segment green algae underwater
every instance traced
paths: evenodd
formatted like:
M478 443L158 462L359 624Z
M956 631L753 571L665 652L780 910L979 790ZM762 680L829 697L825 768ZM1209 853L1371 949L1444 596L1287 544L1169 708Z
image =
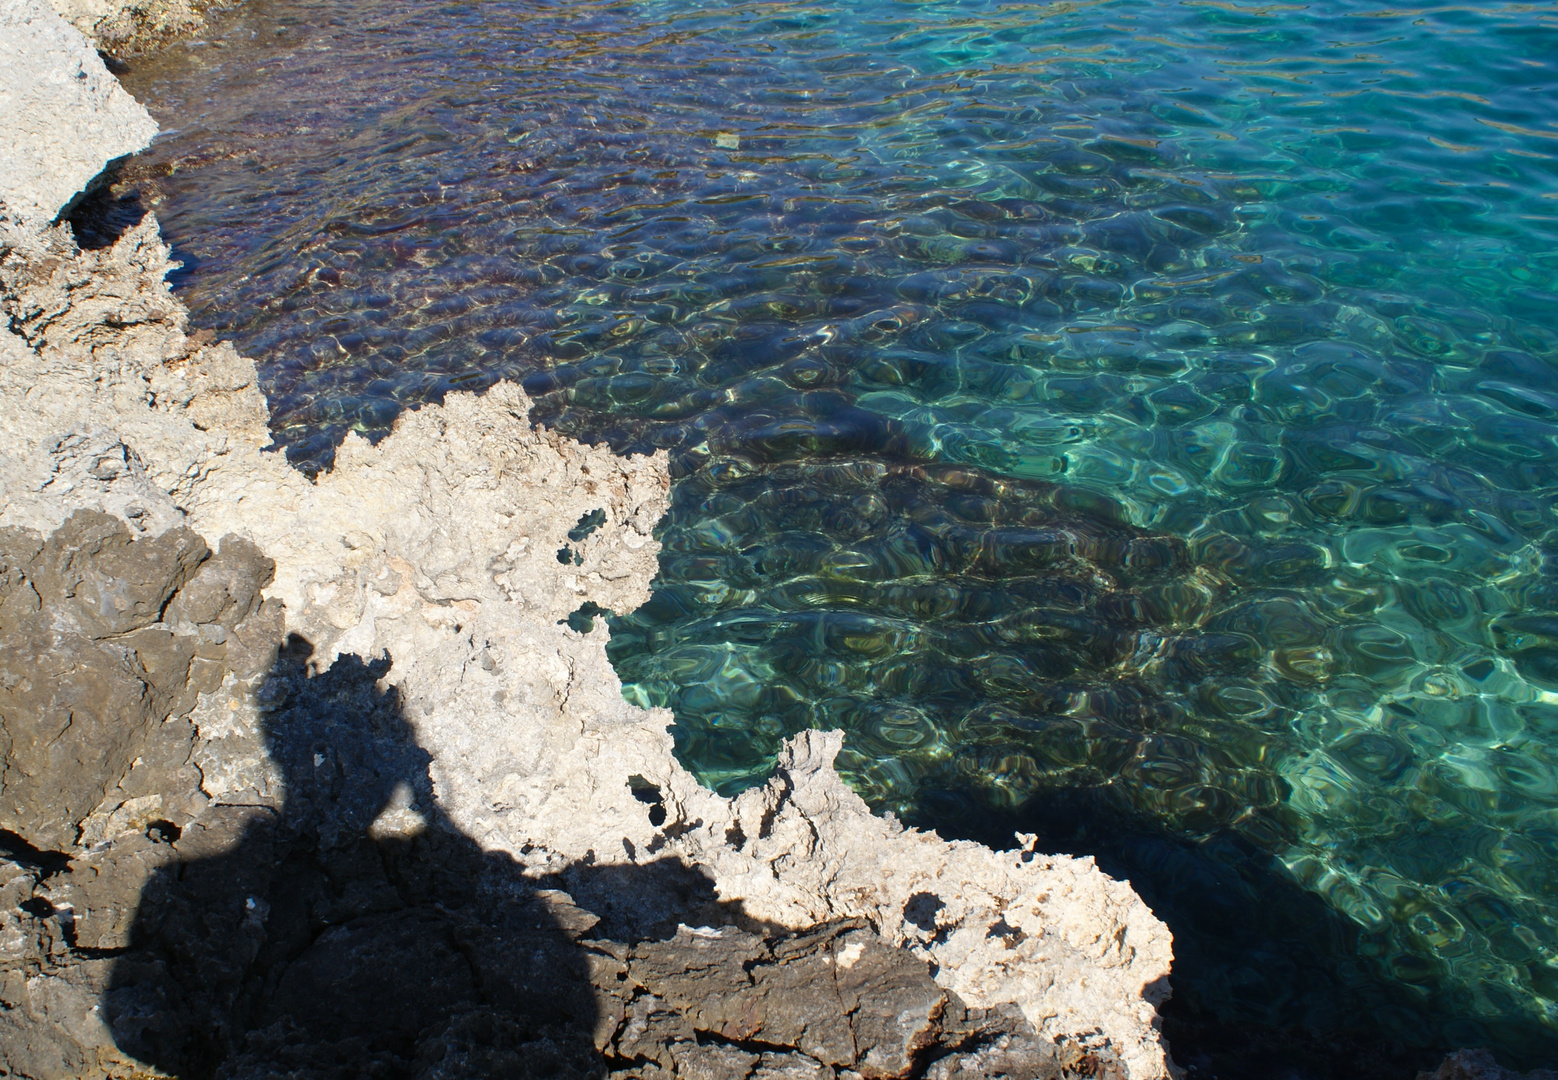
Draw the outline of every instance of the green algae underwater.
M305 471L323 469L346 431L382 435L401 409L507 378L524 383L541 423L624 452L669 449L675 480L653 601L611 621L611 655L631 701L672 708L681 760L723 792L762 781L785 735L813 726L847 731L840 772L873 806L918 824L1002 843L1018 828L1128 878L1176 932L1175 998L1164 1019L1175 1057L1196 1076L1404 1076L1454 1046L1488 1045L1519 1068L1558 1061L1558 26L1558 5L1491 3L1387 9L1352 0L1299 4L1064 2L306 2L258 1L217 16L205 38L131 65L123 78L167 132L120 180L110 216L154 207L184 267L176 282L198 325L230 338L260 364L277 442Z

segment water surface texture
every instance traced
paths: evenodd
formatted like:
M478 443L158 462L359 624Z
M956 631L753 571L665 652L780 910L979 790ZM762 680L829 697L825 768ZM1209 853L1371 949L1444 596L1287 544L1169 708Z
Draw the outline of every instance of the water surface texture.
M524 382L541 422L621 450L669 449L676 479L654 600L612 626L612 657L633 701L673 708L682 760L724 791L761 780L785 735L812 725L846 729L845 776L875 807L973 836L1027 829L1129 876L1176 931L1174 1047L1198 1075L1342 1075L1325 1055L1356 1048L1355 1074L1401 1075L1415 1052L1484 1043L1520 1066L1558 1059L1558 533L1558 5L1491 3L1382 9L1369 0L1267 5L1186 2L444 3L249 3L202 41L133 68L124 79L171 130L122 185L155 207L186 268L178 283L197 320L259 360L279 442L302 468L320 469L349 430L381 435L401 409L508 377Z

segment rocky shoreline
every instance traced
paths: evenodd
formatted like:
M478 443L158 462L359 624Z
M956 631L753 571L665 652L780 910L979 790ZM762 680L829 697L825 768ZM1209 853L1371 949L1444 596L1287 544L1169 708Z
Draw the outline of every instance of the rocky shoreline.
M116 60L137 56L175 40L195 34L205 26L205 13L221 5L215 0L59 0L53 6L63 19L84 36L94 49Z
M1124 1076L1108 1049L1041 1040L1016 1008L971 1009L931 979L928 968L854 917L795 932L755 920L716 897L708 879L674 858L627 865L577 860L554 874L527 874L513 858L480 848L436 810L427 755L417 745L397 692L380 685L391 665L342 657L325 672L312 668L312 649L294 633L278 648L282 609L260 595L275 566L252 545L230 535L215 553L184 526L138 540L118 517L80 510L49 537L18 528L0 534L6 584L0 607L0 700L10 736L5 794L0 1056L10 1076L194 1076L840 1076ZM235 760L210 733L223 686L249 686L263 718L265 756ZM210 797L210 778L234 763L274 773L276 798L251 790L243 803ZM67 711L73 756L54 755Z
M6 217L0 257L0 636L5 640L0 680L0 1064L14 1076L307 1076L1166 1077L1170 1070L1154 1024L1172 956L1169 933L1132 891L1085 860L951 843L872 815L831 769L838 734L798 736L768 785L728 800L703 789L673 758L668 715L627 705L589 612L630 609L648 598L668 480L664 458L620 458L531 427L524 393L508 384L408 414L378 446L350 437L316 485L272 454L253 362L187 331L184 311L163 280L172 264L150 216L95 249L50 219L110 161L150 139L149 121L72 28L34 0L3 0L6 30L31 65L4 87L4 124L29 128L0 166Z

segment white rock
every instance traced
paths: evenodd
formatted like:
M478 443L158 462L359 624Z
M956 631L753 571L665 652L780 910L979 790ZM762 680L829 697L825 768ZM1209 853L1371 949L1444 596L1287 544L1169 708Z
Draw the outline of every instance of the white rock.
M393 658L389 675L432 762L437 798L448 818L487 848L507 852L539 874L585 859L597 865L674 857L701 869L749 917L794 927L858 915L935 965L936 978L976 1006L1015 1001L1042 1032L1109 1043L1139 1080L1168 1075L1154 1020L1172 958L1170 934L1130 889L1084 860L950 842L873 815L832 769L840 734L808 732L791 741L770 783L729 800L704 789L673 757L669 713L630 706L606 657L604 626L585 636L566 628L566 616L586 600L622 612L644 602L657 565L652 530L665 508L669 483L664 456L622 458L530 426L526 395L511 383L404 414L377 447L349 436L332 471L312 484L264 446L267 417L252 365L225 346L192 349L161 279L167 256L149 220L109 251L72 254L22 293L24 339L0 330L0 455L10 462L0 522L51 530L79 505L127 514L150 532L182 519L211 540L235 532L255 542L278 562L271 594L286 602L288 628L310 639L322 664L342 653ZM196 752L214 797L260 798L269 776L253 702L227 702L196 715L204 737ZM582 517L602 509L607 522L574 547L584 563L561 565L555 554ZM656 826L629 781L658 786L667 818ZM106 336L97 318L107 311L121 328ZM96 466L94 454L135 468Z
M147 147L158 128L146 110L118 84L87 40L41 0L0 0L0 133L0 202L12 218L34 225L52 220L113 161Z

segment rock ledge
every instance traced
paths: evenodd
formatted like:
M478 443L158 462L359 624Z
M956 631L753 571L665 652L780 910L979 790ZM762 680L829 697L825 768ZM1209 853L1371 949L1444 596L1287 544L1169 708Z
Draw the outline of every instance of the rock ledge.
M824 1076L1169 1075L1154 1021L1172 957L1169 933L1133 892L1083 860L949 842L873 815L832 770L839 734L808 733L793 739L770 783L730 800L706 791L673 758L668 713L630 707L605 656L606 629L570 630L568 616L587 604L624 612L647 599L668 483L664 456L621 458L532 427L524 392L508 383L407 414L378 446L350 437L316 485L268 452L267 412L250 360L186 334L185 312L164 284L169 254L149 216L105 249L81 251L66 225L7 232L0 264L0 628L8 646L0 696L0 851L0 1063L17 1075L346 1075L522 1075L544 1059L563 1075ZM99 164L122 151L84 127ZM568 532L604 518L581 542Z

